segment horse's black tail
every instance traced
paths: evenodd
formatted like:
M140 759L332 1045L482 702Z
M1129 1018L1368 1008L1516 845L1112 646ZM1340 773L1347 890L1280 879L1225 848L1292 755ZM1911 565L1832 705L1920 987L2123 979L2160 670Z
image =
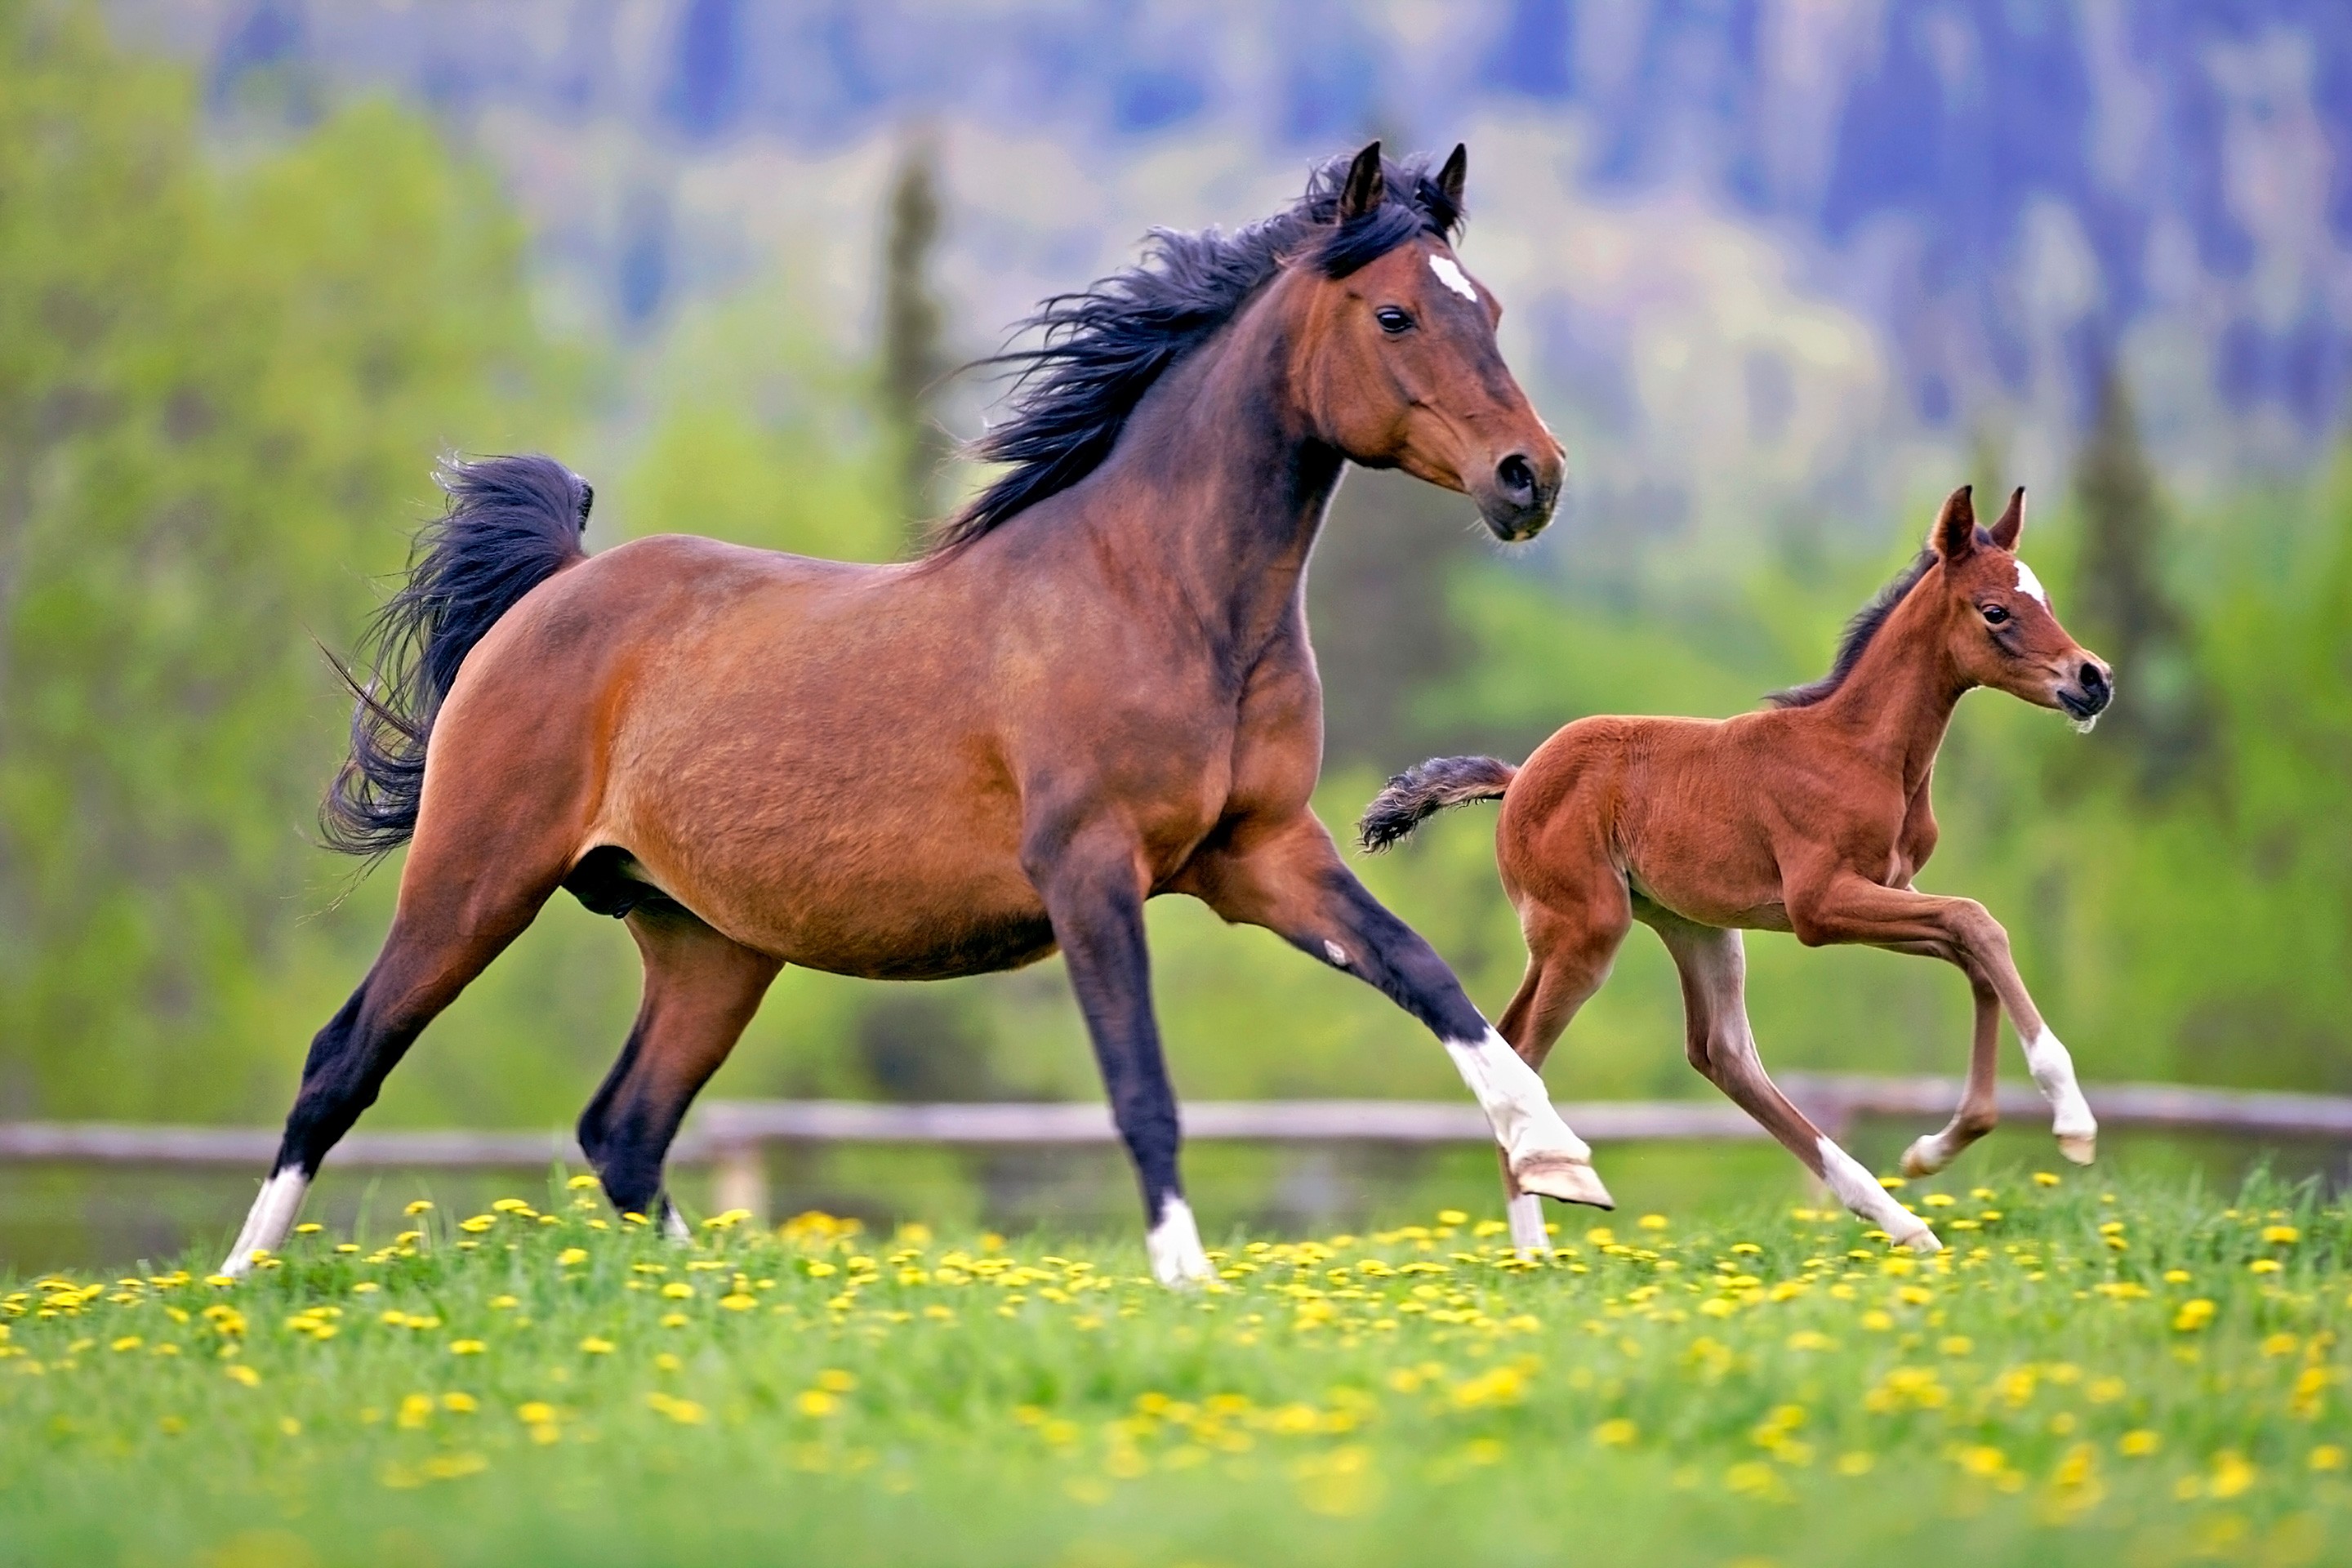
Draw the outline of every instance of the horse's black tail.
M1518 771L1515 765L1492 757L1433 758L1391 778L1384 788L1367 807L1358 826L1359 842L1367 852L1380 853L1408 837L1424 819L1441 810L1474 802L1500 798Z
M372 620L360 648L373 672L363 680L345 660L328 656L358 700L351 726L351 751L322 802L320 822L325 845L344 853L377 858L408 840L417 821L427 743L437 712L466 656L493 625L534 587L585 553L581 543L593 496L589 485L550 458L535 455L443 462L435 478L448 499L444 514L418 532L405 578Z

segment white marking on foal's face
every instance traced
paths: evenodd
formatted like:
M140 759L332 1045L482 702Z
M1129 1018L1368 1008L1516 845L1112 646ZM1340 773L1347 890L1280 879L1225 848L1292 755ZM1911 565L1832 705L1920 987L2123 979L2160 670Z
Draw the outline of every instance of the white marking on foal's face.
M1430 258L1431 269L1444 286L1470 302L1476 303L1479 297L1474 286L1454 260L1447 256L1433 254Z
M2033 598L2043 605L2045 609L2049 607L2049 600L2044 587L2028 564L2021 558L2015 562L2017 575L2016 584L2019 590Z

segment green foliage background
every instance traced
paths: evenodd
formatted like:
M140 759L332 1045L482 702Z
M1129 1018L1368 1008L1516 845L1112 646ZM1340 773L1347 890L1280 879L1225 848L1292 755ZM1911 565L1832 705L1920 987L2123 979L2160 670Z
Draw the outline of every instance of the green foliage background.
M282 1112L308 1037L361 973L386 920L398 864L361 880L308 842L311 806L339 752L346 708L311 640L346 647L434 499L426 473L436 453L548 447L592 476L601 496L591 543L675 529L820 554L883 559L905 549L908 400L884 352L847 363L801 324L789 270L625 352L551 342L533 320L523 231L486 170L404 109L365 101L250 136L209 132L184 72L117 56L89 9L0 3L0 1116L267 1121ZM2111 621L2162 679L2121 668L2123 700L2174 717L2078 739L2051 716L1984 694L1966 703L1938 776L1945 845L1922 883L1981 898L2011 926L2031 983L2090 1075L2347 1089L2352 878L2344 786L2352 753L2352 483L2340 477L2187 511L2112 476L2146 474L2122 416L2101 424L2076 496L2038 495L2030 551L2078 631L2098 647ZM1325 817L1345 825L1387 771L1444 748L1522 752L1558 724L1592 710L1731 712L1824 665L1840 620L1914 549L1933 498L1885 520L1878 558L1823 555L1817 531L1759 521L1772 542L1752 576L1672 573L1673 589L1581 579L1573 540L1505 561L1470 542L1461 502L1399 479L1351 478L1317 565L1314 607L1333 715ZM979 981L897 990L788 971L716 1089L723 1094L1093 1095L1093 1069L1056 967ZM1159 995L1180 1086L1193 1096L1454 1095L1451 1069L1409 1020L1366 990L1178 900L1152 910ZM635 954L620 929L562 901L425 1038L374 1115L384 1124L568 1122L616 1049L635 1001ZM1965 1045L1965 991L1940 965L1753 940L1753 1012L1776 1065L1957 1071ZM1498 1009L1524 957L1491 869L1489 818L1469 812L1364 874ZM1552 1068L1564 1097L1692 1092L1664 957L1641 932ZM2088 590L2112 578L2162 615Z

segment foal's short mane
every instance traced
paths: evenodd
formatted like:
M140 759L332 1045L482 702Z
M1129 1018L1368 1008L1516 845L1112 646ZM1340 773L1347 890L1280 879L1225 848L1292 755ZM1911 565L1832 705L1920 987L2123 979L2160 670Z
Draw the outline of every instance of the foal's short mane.
M1301 199L1288 209L1228 235L1213 227L1194 233L1153 229L1144 261L1076 293L1051 297L1016 330L1038 330L1040 346L1001 353L979 363L1016 367L1011 417L969 446L969 457L1013 467L936 530L928 552L935 554L969 543L1035 502L1074 485L1107 458L1130 412L1162 373L1232 318L1254 291L1293 258L1315 265L1328 278L1344 278L1420 233L1450 237L1462 223L1462 209L1441 188L1426 156L1382 162L1386 196L1378 207L1343 224L1337 220L1350 159L1340 155L1317 167Z
M1777 708L1810 707L1825 700L1839 689L1898 605L1938 560L1933 549L1925 549L1852 617L1842 636L1832 668L1826 675L1813 682L1767 694L1766 700Z

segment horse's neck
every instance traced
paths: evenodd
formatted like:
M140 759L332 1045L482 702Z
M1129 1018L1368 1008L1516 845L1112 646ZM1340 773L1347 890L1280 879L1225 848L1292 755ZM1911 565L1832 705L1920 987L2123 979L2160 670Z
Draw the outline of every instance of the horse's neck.
M1899 776L1906 802L1927 783L1957 704L1969 687L1952 666L1943 641L1929 623L1933 603L1916 594L1894 612L1834 694L1812 710L1821 722L1837 727L1874 761Z
M1338 451L1315 438L1290 386L1291 351L1279 320L1283 303L1271 289L1212 341L1180 361L1139 403L1103 467L1083 524L1094 543L1161 594L1173 588L1215 644L1244 658L1253 658L1285 624L1297 601L1307 558L1345 466Z

